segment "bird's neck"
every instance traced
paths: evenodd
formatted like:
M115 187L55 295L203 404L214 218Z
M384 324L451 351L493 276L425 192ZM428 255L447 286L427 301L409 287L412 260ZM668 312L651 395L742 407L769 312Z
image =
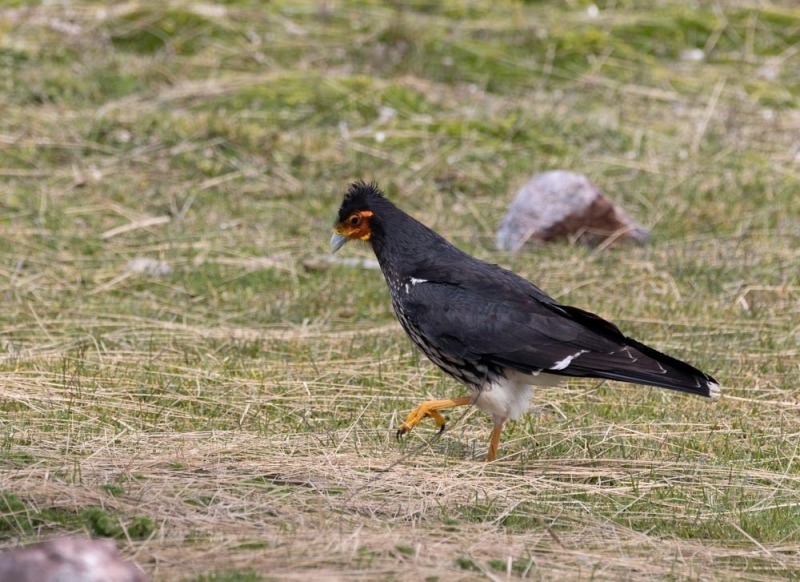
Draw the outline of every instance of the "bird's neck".
M374 252L389 286L405 283L409 277L413 277L422 266L429 265L434 261L452 261L454 254L462 254L442 237L410 216L396 209L396 213L388 219L384 218L370 241Z

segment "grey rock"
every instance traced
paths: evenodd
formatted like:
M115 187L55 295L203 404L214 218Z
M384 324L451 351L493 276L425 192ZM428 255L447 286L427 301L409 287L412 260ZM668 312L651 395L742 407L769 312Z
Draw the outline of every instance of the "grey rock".
M7 551L0 555L0 580L19 582L146 582L148 577L136 567L125 561L119 556L115 543L111 540L89 540L67 537L50 540Z
M549 242L561 240L577 241L592 246L605 245L623 241L631 241L637 244L645 244L650 233L608 199L600 190L583 175L567 171L555 170L536 175L518 191L497 232L496 242L499 249L514 252L519 251L528 241Z

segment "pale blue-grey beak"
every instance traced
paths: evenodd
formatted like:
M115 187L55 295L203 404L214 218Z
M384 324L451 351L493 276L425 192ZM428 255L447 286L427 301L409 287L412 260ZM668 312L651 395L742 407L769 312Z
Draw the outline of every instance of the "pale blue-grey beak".
M336 233L334 233L331 239L330 243L331 253L335 254L348 240L346 236Z

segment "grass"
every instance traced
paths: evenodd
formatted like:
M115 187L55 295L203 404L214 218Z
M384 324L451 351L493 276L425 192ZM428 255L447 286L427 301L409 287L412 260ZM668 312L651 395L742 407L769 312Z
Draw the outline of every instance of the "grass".
M230 2L14 3L0 10L0 181L0 548L73 533L116 538L123 553L157 580L368 579L780 579L800 576L800 467L797 462L800 400L800 156L798 146L800 12L792 1L727 0L691 12L675 0L598 2L595 16L588 2ZM617 322L626 332L712 372L726 387L718 404L642 387L576 381L563 388L537 390L532 412L506 429L498 463L483 463L491 423L483 414L451 415L451 430L436 441L433 426L422 426L399 445L393 437L400 418L424 398L462 393L416 353L394 320L379 272L324 263L331 224L348 181L376 178L396 202L470 252L518 271L564 302L591 309ZM514 191L534 173L556 167L584 172L653 232L650 246L601 251L558 244L511 256L493 250L494 232ZM166 277L129 272L128 261L143 257L169 263ZM370 257L353 244L346 256Z

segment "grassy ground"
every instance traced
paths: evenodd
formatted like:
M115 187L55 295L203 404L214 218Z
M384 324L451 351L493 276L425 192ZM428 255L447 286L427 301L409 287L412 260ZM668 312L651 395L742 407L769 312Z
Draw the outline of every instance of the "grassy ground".
M800 578L800 140L800 11L793 1L724 0L693 10L677 0L589 2L270 2L12 2L0 10L0 375L0 548L71 533L116 537L123 552L158 580L336 579L715 579ZM583 382L537 391L531 414L507 428L498 463L482 464L491 425L483 414L451 415L452 430L436 441L433 426L423 425L402 444L392 438L399 419L425 397L459 395L461 389L418 356L394 320L380 272L322 263L335 213L348 180L377 178L395 201L465 249L526 275L557 298L612 318L630 334L712 372L726 388L718 404L637 386ZM513 256L494 251L493 234L514 191L533 173L557 167L585 173L654 233L649 247L599 252L561 244ZM136 257L165 261L172 269L165 277L131 272L126 265ZM343 255L369 257L353 245Z

